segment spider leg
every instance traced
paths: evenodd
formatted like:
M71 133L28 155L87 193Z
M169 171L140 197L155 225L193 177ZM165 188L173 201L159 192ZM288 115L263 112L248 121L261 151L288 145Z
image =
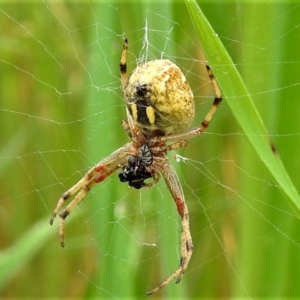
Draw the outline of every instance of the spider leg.
M59 215L59 234L60 238L61 246L64 247L64 223L66 218L70 213L77 205L86 195L91 188L96 182L94 178L91 178L89 181L85 182L76 196L69 204ZM106 178L111 174L107 174L103 179L103 180Z
M127 55L128 41L126 37L124 41L123 50L121 56L120 64L121 82L123 92L127 81Z
M52 214L50 221L50 225L52 225L54 220L64 204L71 196L75 194L79 191L89 182L92 177L93 179L93 173L95 172L94 167L88 171L82 179L77 182L77 183L64 193L63 194L59 199L55 208Z
M124 92L127 82L128 75L127 74L127 57L128 41L126 37L124 40L123 48L120 61L120 67L121 81L122 91ZM130 138L131 139L133 138L136 132L135 131L137 130L135 125L134 124L132 117L127 108L126 107L127 121L123 121L122 125Z
M206 130L209 125L211 120L215 113L218 107L222 100L222 95L221 91L213 74L209 66L207 64L206 67L215 95L215 97L212 105L210 109L204 118L202 122L198 128L193 129L190 131L183 133L171 135L163 137L160 137L160 140L165 143L168 142L172 142L180 140L186 140L191 139L201 134Z
M205 117L201 124L199 128L200 133L201 133L209 126L210 122L218 107L222 100L222 95L221 91L213 74L209 65L206 65L206 67L211 83L212 84L215 95L214 101L211 108Z
M55 218L59 213L59 231L61 246L64 247L64 220L86 195L95 183L100 183L108 177L127 162L130 155L134 155L136 152L134 148L130 142L124 146L120 148L107 157L101 161L94 167L89 170L81 180L80 180L72 187L63 194L58 201L50 220L50 225L52 225ZM77 193L77 194L73 200L61 211L62 207L66 200Z
M167 152L179 149L184 147L187 146L188 142L187 140L180 140L176 142L172 143L168 145L161 143L158 145L152 146L151 142L154 140L155 141L157 141L157 138L154 138L155 139L150 140L149 143L151 147L151 151L154 155L158 153L165 152ZM161 138L159 137L158 137L159 140ZM162 138L164 138L163 136Z
M171 193L177 207L178 212L181 218L181 224L182 228L181 237L181 251L180 266L166 279L162 282L154 289L147 293L147 295L153 294L168 284L173 280L176 279L176 284L180 281L184 273L187 268L192 255L193 247L192 238L190 233L189 224L189 217L187 205L186 205L183 192L176 173L174 169L170 163L166 159L159 168Z

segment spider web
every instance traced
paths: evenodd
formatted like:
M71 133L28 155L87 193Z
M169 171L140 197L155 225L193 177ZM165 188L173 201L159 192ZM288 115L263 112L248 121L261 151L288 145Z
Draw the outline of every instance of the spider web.
M67 219L65 229L66 249L60 249L57 224L51 228L47 222L60 195L80 179L88 169L127 141L126 135L120 124L126 117L120 82L118 66L124 37L129 38L128 68L130 73L138 63L156 58L168 58L177 63L186 75L194 93L197 112L193 126L198 126L212 103L213 92L205 70L206 59L198 42L189 17L183 4L169 5L156 3L147 5L115 2L80 4L46 2L39 4L3 4L0 9L1 35L1 98L0 102L1 136L0 164L1 176L1 250L0 262L9 270L0 284L2 296L82 297L139 298L174 271L180 260L180 222L174 203L162 180L150 189L134 190L119 182L116 174L92 189L84 200ZM224 100L206 133L194 140L184 149L169 154L169 158L178 173L190 212L190 223L194 246L194 253L188 269L180 285L169 284L157 297L219 297L297 296L300 292L295 278L299 278L300 262L299 222L297 214L287 203L278 186L261 164L229 110L224 96ZM249 5L230 5L204 4L202 8L228 50L241 73L288 171L297 188L299 164L299 78L299 52L293 41L299 40L299 4L276 6L260 5L261 11L268 11L264 24L258 21L249 26L254 9Z

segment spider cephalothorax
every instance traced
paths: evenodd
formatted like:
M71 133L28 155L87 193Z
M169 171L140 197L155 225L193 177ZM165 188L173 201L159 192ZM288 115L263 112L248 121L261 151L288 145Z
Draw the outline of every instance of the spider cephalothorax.
M127 77L126 68L127 40L125 40L120 63L121 81L126 103L128 120L123 122L123 126L131 141L113 152L88 171L80 180L60 197L50 220L51 225L59 213L59 233L62 247L64 244L64 221L74 208L86 195L94 184L101 182L120 169L119 179L123 182L128 182L129 186L139 189L143 187L153 185L144 181L150 178L154 179L154 183L158 181L161 174L164 179L174 201L181 220L181 238L180 265L171 275L148 294L153 294L174 279L179 282L188 266L192 254L193 246L192 239L189 228L189 217L188 210L180 183L174 169L167 159L167 152L181 148L187 145L188 140L198 136L206 129L222 99L220 90L210 68L206 66L210 81L216 94L212 106L198 128L187 130L194 118L195 108L193 94L183 74L177 65L167 59L154 60L141 64ZM72 201L61 211L63 205L72 195L76 195Z

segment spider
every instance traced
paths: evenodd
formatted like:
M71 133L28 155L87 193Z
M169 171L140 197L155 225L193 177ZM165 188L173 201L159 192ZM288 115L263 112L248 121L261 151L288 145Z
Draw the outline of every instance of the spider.
M163 177L174 201L181 219L181 254L179 267L166 279L146 294L150 295L156 292L174 280L178 283L187 269L193 250L193 245L189 227L189 215L181 185L174 169L167 159L167 151L175 150L186 146L189 140L198 136L205 131L222 99L221 91L209 66L206 67L215 95L213 104L199 127L187 131L194 117L195 109L193 94L184 76L179 67L169 60L165 59L152 60L141 64L128 76L127 71L127 54L128 42L125 38L120 62L121 84L126 102L127 119L122 124L131 141L115 151L94 166L73 186L60 197L50 219L51 226L58 213L59 215L59 231L61 246L64 247L64 223L66 218L87 194L94 184L102 182L120 168L119 178L121 182L128 182L129 186L139 189L143 187L150 187L159 180L160 176ZM62 210L64 203L74 194L74 199Z

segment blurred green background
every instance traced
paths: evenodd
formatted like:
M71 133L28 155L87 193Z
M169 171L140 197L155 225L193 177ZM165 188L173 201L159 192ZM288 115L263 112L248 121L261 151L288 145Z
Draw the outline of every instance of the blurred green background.
M175 206L162 180L153 188L136 191L119 182L116 175L95 187L66 221L66 248L62 249L59 244L57 221L51 228L48 223L52 211L60 195L81 178L88 169L128 140L120 124L126 117L119 76L119 63L123 37L129 38L128 70L132 70L140 60L164 57L175 61L186 75L194 93L197 110L194 126L199 124L212 103L213 92L205 72L205 57L184 3L179 1L141 2L112 1L108 2L56 2L0 3L0 20L0 120L1 124L0 147L0 295L4 298L28 297L51 298L140 298L173 271L179 263L180 223ZM179 285L172 283L151 298L197 298L276 297L283 298L300 296L300 244L298 215L289 205L279 187L273 180L251 147L227 106L225 97L207 132L178 153L185 158L176 162L173 152L168 156L178 171L190 212L190 223L194 244L194 253L188 269ZM300 6L295 2L268 3L233 1L197 1L228 51L241 74L284 163L296 187L300 187L299 166L300 63L299 41L300 37ZM219 65L211 65L216 71Z

